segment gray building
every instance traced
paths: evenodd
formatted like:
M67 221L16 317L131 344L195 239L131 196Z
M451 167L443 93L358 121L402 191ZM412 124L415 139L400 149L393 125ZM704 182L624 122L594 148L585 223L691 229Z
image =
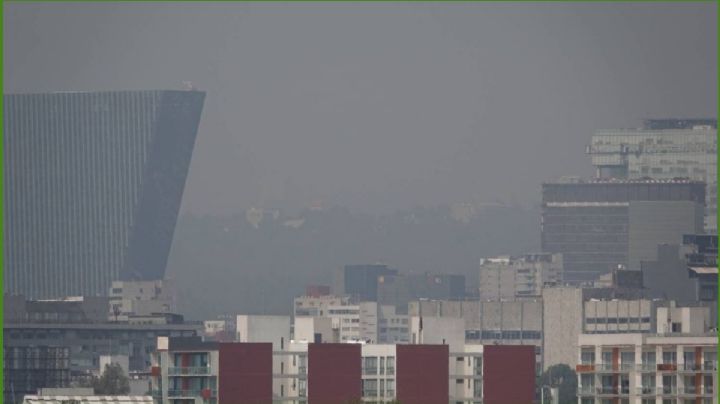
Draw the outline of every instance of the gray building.
M399 272L395 269L390 269L387 265L381 264L368 264L364 265L345 265L338 273L338 278L336 282L335 294L350 296L353 301L377 301L378 297L378 283L386 276L397 276Z
M453 319L462 319L464 323L465 343L471 344L532 345L536 347L538 364L542 361L541 352L543 333L543 303L541 299L526 299L510 301L469 301L425 300L414 301L409 304L409 317L422 318L424 323L428 323L428 319L440 318Z
M542 254L527 254L515 257L507 256L481 259L480 263L478 291L481 300L496 300L529 297L538 297L542 295L542 289L547 285L554 285L562 282L563 272L562 254L540 253Z
M593 164L596 169L596 176L600 178L620 178L635 179L647 177L658 179L669 179L681 177L707 182L705 226L707 232L717 233L717 119L653 119L644 121L644 126L639 129L624 129L598 130L592 137L591 143L587 148L587 153L591 155Z
M657 296L682 301L700 301L717 303L718 278L717 263L717 236L711 235L685 235L682 245L672 244L662 244L658 246L657 260L641 261L641 265L646 288Z
M408 274L390 275L382 276L378 282L378 302L384 305L388 305L395 306L400 313L407 313L407 306L410 301L422 298L429 299L441 299L456 300L463 299L465 295L465 279L464 275L436 274L424 273L426 274Z
M205 95L196 91L110 91L106 92L71 92L40 94L13 94L4 96L4 248L4 291L34 298L53 298L76 295L106 295L112 280L162 279L165 269Z
M702 233L702 215L705 198L705 183L689 180L608 180L598 179L585 181L574 179L543 184L541 236L541 248L546 253L563 253L564 281L569 282L591 281L619 266L639 271L641 260L654 257L655 246L662 243L680 243L684 233Z

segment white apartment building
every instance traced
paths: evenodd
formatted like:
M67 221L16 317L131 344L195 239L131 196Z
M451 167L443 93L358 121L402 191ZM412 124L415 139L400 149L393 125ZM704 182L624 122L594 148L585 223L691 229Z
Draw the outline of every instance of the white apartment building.
M578 377L578 404L710 404L718 402L717 383L717 335L667 334L637 334L583 334L579 336L578 364L576 370Z

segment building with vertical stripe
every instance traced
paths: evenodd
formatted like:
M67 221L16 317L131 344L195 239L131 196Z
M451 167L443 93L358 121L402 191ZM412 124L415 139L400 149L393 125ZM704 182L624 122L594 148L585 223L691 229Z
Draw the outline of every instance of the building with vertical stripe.
M39 94L4 94L4 281L6 293L23 294L32 299L53 298L71 295L106 295L113 280L146 280L163 278L205 96L202 91L145 91L71 92Z

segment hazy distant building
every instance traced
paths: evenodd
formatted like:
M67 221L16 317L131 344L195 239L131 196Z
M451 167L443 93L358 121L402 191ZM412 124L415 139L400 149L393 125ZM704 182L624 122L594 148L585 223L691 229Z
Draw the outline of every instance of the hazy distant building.
M717 302L718 295L717 244L717 235L685 235L682 246L675 244L662 244L658 246L657 260L642 261L641 266L647 289L660 296L670 299L685 301L696 301Z
M408 303L413 300L422 298L433 299L447 299L452 300L465 298L465 278L463 275L441 274L434 274L426 273L424 274L410 274L390 275L382 276L378 281L378 302L387 305L391 305L397 307L399 312L406 312Z
M512 299L524 297L534 297L541 296L543 287L548 284L554 285L561 282L563 269L562 254L555 254L543 253L541 254L528 254L517 257L511 257L507 256L481 259L479 275L479 295L481 300L491 300Z
M372 264L368 265L346 265L339 271L338 288L334 293L348 295L355 301L377 301L378 291L378 283L385 276L396 276L399 272L394 269L390 269L387 265L379 264Z
M592 162L596 169L596 176L602 178L623 178L634 179L646 177L657 179L670 179L680 177L686 177L707 183L705 219L705 229L712 233L717 233L717 119L654 119L645 121L643 129L625 129L599 130L593 135L591 143L587 148L587 153L592 156Z
M702 219L705 196L705 183L687 180L569 180L543 184L541 236L541 247L544 252L563 254L564 281L590 281L620 266L639 271L641 261L655 258L656 246L662 243L681 243L683 234L702 233Z
M34 298L52 298L73 295L106 295L112 280L162 279L164 273L205 96L201 91L109 91L105 92L73 92L38 94L13 94L4 96L4 291Z
M113 281L110 289L109 298L110 309L108 318L112 321L127 321L130 317L139 316L148 316L156 314L177 313L176 309L174 295L174 290L170 282L166 280L153 280L149 281Z

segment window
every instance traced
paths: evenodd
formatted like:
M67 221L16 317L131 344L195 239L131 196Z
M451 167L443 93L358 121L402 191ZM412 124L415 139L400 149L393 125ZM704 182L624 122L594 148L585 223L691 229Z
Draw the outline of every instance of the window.
M671 326L671 332L676 333L678 333L682 331L681 323L675 322L673 322Z
M646 352L642 352L642 363L647 366L654 367L656 363L656 353L652 351L644 351Z
M582 351L581 354L581 363L585 365L594 364L595 360L595 352L593 351Z
M675 364L677 363L676 352L674 351L664 351L663 354L663 363L666 364Z
M463 384L463 379L456 379L456 384Z
M377 397L377 391L378 383L377 379L363 379L362 383L363 387L363 397Z
M394 362L395 358L391 356L386 358L386 371L387 375L394 375Z
M363 363L363 374L372 375L376 375L377 373L377 357L365 357Z
M394 383L394 379L388 379L386 382L386 396L389 397L393 397L395 396Z

